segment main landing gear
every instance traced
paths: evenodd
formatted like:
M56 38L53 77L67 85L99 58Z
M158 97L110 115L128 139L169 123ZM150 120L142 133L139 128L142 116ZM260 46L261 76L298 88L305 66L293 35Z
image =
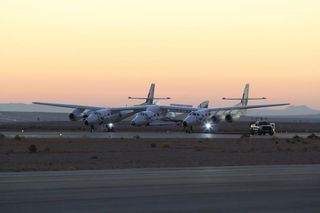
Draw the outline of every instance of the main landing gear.
M191 125L190 127L186 127L184 128L187 134L188 133L192 133L193 131L193 127Z
M97 129L101 131L113 132L114 130L114 125L111 123L104 125L97 126L99 127L101 127ZM90 125L90 132L94 132L95 131L95 127L94 125Z

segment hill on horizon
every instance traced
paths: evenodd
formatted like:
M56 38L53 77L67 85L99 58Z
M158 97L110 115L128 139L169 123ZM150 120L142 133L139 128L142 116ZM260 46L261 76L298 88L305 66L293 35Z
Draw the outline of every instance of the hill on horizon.
M304 105L301 105L297 106L291 105L284 109L279 110L273 109L264 109L248 110L248 115L251 116L272 116L282 116L307 115L320 115L320 110L316 110Z
M248 110L248 116L271 116L269 115L276 116L282 116L303 115L312 115L316 114L320 115L320 110L316 110L304 105L296 106L292 105L284 109L279 110L275 109L264 109ZM0 104L0 111L17 112L47 112L64 113L68 113L72 111L72 109L56 107L46 106L36 105L32 104L14 103L4 103Z
M14 103L3 103L1 104L0 105L0 111L7 112L47 112L64 113L68 113L72 111L72 109L56 107L44 106L32 104Z

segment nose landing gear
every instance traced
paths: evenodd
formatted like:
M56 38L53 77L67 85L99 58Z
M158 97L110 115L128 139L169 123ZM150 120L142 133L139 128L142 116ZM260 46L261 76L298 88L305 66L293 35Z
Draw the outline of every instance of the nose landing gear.
M107 132L113 132L114 130L114 125L111 123L110 123L106 125Z
M90 128L90 132L93 132L94 130L94 125L91 125Z

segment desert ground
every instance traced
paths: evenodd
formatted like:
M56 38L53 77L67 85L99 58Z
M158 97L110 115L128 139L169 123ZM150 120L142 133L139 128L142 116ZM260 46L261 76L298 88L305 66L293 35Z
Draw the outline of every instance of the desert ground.
M146 139L139 138L127 139L58 139L12 138L2 138L0 141L0 171L27 171L70 170L110 169L123 168L158 168L212 166L247 165L303 164L320 164L320 138L312 135L308 138L294 137L290 139L266 138L256 138L244 137L237 139Z
M2 117L10 119L24 118L18 121L12 121L4 120L0 122L0 171L81 170L126 168L160 168L183 167L214 166L241 165L263 165L286 164L313 164L320 163L320 123L313 122L289 121L276 122L276 132L290 132L293 136L289 138L265 137L247 137L250 120L245 120L235 123L223 123L217 126L216 132L220 134L240 134L244 137L236 138L157 138L147 139L141 137L125 138L27 138L19 136L12 138L4 137L1 133L6 131L31 132L54 131L72 131L81 134L90 130L80 122L71 122L66 120L66 114L52 113L2 113ZM120 132L140 132L164 132L184 132L180 126L160 127L130 127L128 120L115 125L115 131ZM295 135L297 133L306 133L311 136L305 139ZM204 128L200 127L193 130L197 132L202 132ZM315 132L317 136L311 135Z

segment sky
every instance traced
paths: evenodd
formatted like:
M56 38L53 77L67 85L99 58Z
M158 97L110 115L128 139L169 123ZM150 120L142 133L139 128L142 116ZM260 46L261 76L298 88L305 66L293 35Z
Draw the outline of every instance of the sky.
M210 100L211 106L232 105L221 100L223 96L240 97L245 83L251 83L251 97L265 96L270 98L262 103L281 102L289 102L295 105L306 105L320 110L320 1L316 0L183 0L119 0L115 1L99 0L27 0L0 0L0 103L30 103L34 101L40 101L85 104L103 106L120 106L138 103L127 99L128 96L145 96L151 83L156 83L156 96L173 97L170 102L166 101L161 103L197 104L204 100Z

